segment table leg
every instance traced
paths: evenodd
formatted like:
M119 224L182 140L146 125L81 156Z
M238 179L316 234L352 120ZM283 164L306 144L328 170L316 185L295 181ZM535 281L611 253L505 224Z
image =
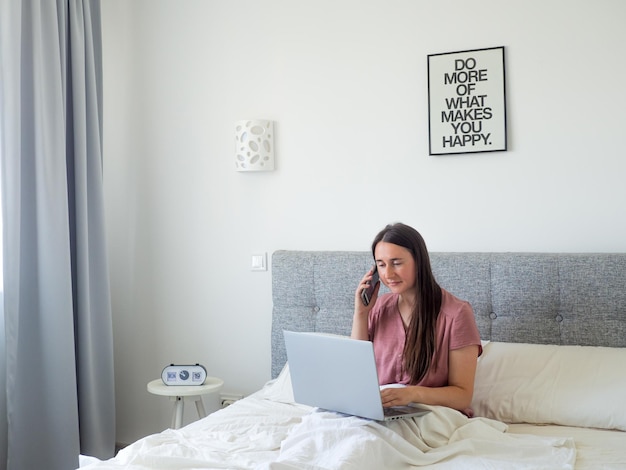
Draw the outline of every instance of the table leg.
M199 417L202 418L206 417L206 413L201 396L198 396L195 401L198 414Z
M184 403L183 397L177 396L175 400L174 409L174 413L172 419L172 429L179 429L182 425L182 419L183 415Z

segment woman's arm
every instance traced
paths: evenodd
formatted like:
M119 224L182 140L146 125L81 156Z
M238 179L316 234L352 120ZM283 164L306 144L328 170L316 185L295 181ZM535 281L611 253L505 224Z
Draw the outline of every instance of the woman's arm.
M409 386L403 388L385 388L381 393L382 402L385 407L406 405L412 402L433 405L440 405L459 410L463 410L470 407L472 401L479 348L476 344L456 350L449 351L449 367L448 386L439 387Z
M358 286L355 293L355 305L351 336L352 339L367 340L369 339L368 328L368 319L369 313L376 301L380 287L380 283L376 286L369 304L368 307L364 305L361 299L361 293L363 289L367 287L372 278L373 269L370 269L367 274L363 277Z

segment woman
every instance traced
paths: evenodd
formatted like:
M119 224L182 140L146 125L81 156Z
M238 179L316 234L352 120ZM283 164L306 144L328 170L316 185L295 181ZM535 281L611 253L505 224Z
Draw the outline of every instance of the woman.
M404 224L398 223L386 227L373 240L372 251L380 279L392 291L378 298L379 284L374 291L367 307L361 299L361 293L368 285L373 276L374 267L362 279L355 294L355 308L351 338L373 341L380 384L401 384L407 387L386 387L380 392L384 407L407 405L412 402L433 405L441 405L460 410L471 416L470 406L472 398L477 359L482 352L480 337L471 306L440 287L433 276L428 253L424 240L416 230Z

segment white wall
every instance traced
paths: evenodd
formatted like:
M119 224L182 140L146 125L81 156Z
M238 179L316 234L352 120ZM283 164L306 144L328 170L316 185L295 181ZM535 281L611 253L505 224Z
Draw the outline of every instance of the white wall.
M168 363L200 362L225 381L225 390L250 394L270 377L271 272L250 272L250 254L288 249L368 250L373 235L388 222L402 221L420 229L432 251L626 251L624 116L626 93L623 87L626 3L619 0L430 1L389 0L105 0L102 5L105 63L105 182L114 315L118 442L128 442L169 425L170 403L146 393L146 385ZM428 156L427 85L427 54L505 45L506 57L509 151L440 157ZM234 171L234 122L251 117L275 120L277 163L273 173L238 173Z

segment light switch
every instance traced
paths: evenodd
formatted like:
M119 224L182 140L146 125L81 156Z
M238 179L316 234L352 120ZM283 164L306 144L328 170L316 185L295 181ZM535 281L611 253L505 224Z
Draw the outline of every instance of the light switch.
M252 254L251 263L251 267L252 271L267 271L267 261L266 263L267 258L266 253L256 253Z

